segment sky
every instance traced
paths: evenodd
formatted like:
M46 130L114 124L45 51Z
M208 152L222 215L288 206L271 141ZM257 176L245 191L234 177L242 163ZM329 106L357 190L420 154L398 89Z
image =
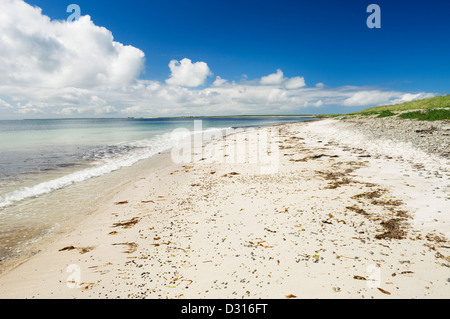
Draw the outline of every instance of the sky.
M450 2L433 0L376 0L316 1L192 0L138 0L119 1L115 0L0 0L0 119L90 117L104 117L269 114L305 114L348 113L374 106L398 103L450 93ZM369 28L366 20L375 12L366 10L370 4L378 4L380 28ZM80 19L68 21L74 12L66 10L73 3L80 8Z

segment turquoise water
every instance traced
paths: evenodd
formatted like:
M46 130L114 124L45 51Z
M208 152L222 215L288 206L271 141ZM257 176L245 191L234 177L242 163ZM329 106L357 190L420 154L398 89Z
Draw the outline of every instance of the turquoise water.
M40 120L0 121L0 259L17 252L18 245L43 235L50 230L62 220L66 220L79 209L73 202L88 197L86 189L90 187L103 188L102 183L115 184L114 176L121 176L118 171L135 166L159 153L170 149L187 136L174 134L174 130L182 128L192 131L199 126L190 118L173 118L129 119L62 119ZM230 128L264 126L280 123L311 120L310 118L292 117L231 117L229 118L201 118L201 127L203 131L220 130Z

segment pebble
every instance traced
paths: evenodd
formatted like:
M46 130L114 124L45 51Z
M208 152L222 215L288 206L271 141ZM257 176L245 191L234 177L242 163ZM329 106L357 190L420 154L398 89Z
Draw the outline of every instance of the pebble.
M421 121L402 119L395 117L378 118L365 116L360 119L355 117L344 121L365 135L375 139L388 139L399 142L409 143L426 153L437 155L448 159L450 156L450 135L448 131L448 121ZM443 178L441 172L435 172L438 178ZM444 167L441 167L443 172L448 170Z

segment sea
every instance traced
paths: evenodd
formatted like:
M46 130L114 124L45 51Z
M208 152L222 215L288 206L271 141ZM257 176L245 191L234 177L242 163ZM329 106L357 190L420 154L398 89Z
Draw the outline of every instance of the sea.
M25 253L34 253L26 249L55 230L58 226L93 210L105 194L114 187L124 184L140 174L140 169L158 164L157 155L169 150L186 138L186 132L194 133L200 119L202 131L224 130L234 128L260 127L283 123L314 120L308 117L278 116L249 117L158 118L61 119L0 120L0 267L2 262Z

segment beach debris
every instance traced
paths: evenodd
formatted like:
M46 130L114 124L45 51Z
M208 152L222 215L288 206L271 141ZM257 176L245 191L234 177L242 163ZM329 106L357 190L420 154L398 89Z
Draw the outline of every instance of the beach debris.
M78 250L80 254L84 254L94 249L95 247L90 246L88 247L80 247L68 246L58 250L61 251L67 251Z
M117 245L128 246L128 250L123 251L123 253L127 253L130 254L136 251L138 246L139 245L133 242L128 242L124 243L115 243L111 245Z
M116 202L113 204L118 205L128 204L128 201L118 201L120 202Z
M273 248L274 246L263 245L263 243L267 242L263 240L264 241L259 241L255 243L253 241L249 241L249 242L251 245L251 247L260 247L269 248Z
M96 247L92 247L93 246L89 247L82 247L78 248L80 254L84 254L94 249Z
M377 190L365 193L363 193L353 196L352 198L358 199L362 198L369 199L379 198L387 191L383 189L377 189Z
M319 154L315 155L309 157L312 159L318 159L324 157L336 158L340 156L336 155L332 155L322 154Z
M288 299L297 298L297 296L292 294L288 294L290 295L286 295L287 300Z
M160 243L150 244L156 247L157 247L161 245L168 245L172 243L173 242L169 241L165 243L163 242L164 243Z
M447 257L440 253L441 252L436 252L435 256L436 258L440 258L446 260L446 261L450 261L450 256L447 256Z
M86 290L88 290L91 289L94 285L95 287L95 283L82 283L80 284L81 288L81 289Z
M141 201L141 203L154 203L154 201L152 200L149 200L145 201Z
M356 275L352 278L354 279L359 280L367 280L365 277Z
M363 216L368 216L371 215L364 210L365 209L360 208L355 205L351 206L347 206L346 209L356 212L358 214L365 215Z
M388 199L384 198L386 199L374 200L370 203L373 205L384 206L399 206L403 204L404 203L400 200L396 200Z
M222 177L231 177L237 175L241 175L239 173L235 172L232 172L222 175Z
M337 255L336 253L336 257L337 259L341 258L354 259L358 259L358 257L350 257L341 255Z
M435 234L429 233L426 235L426 239L429 241L440 242L446 242L446 239L443 237Z
M376 288L381 292L385 294L390 295L391 295L391 293L381 288Z
M276 210L276 213L288 213L288 209L289 210L287 207L284 207L284 210Z
M276 231L271 230L267 228L264 228L264 230L265 230L272 233L276 233Z
M309 159L319 159L323 157L327 157L334 158L340 157L338 155L334 155L320 154L314 154L316 155L307 156L301 159L297 159L297 160L292 159L289 161L298 162L305 162Z
M132 218L132 219L116 223L113 224L113 228L114 227L131 228L132 227L137 223L138 223L140 219L137 217Z
M385 228L385 232L381 234L378 234L374 237L377 239L404 239L405 237L405 232L401 229L400 225L400 221L396 219L390 219L390 220L382 222L381 225Z
M316 254L312 256L313 261L314 263L318 263L319 261L320 255Z

